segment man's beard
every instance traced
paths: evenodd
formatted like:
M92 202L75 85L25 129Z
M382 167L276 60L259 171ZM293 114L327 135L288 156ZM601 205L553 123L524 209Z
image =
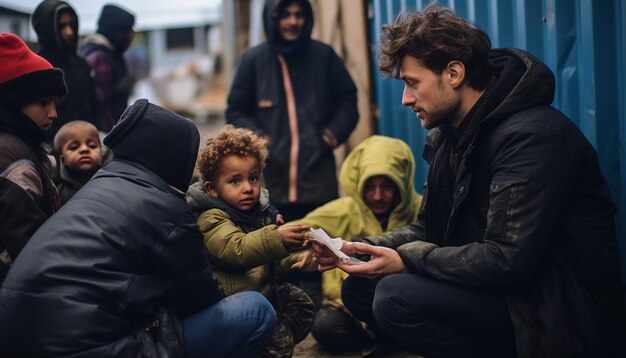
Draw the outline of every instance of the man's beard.
M428 113L428 125L425 129L431 129L439 126L445 123L450 123L451 125L459 120L461 101L450 95L445 91L440 80L439 85L441 98L436 107L432 112Z

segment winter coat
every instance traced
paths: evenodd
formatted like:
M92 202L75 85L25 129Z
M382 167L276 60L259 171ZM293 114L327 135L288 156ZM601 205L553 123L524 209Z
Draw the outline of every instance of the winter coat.
M623 313L614 215L615 208L611 201L607 185L601 174L596 152L574 123L550 105L554 94L554 78L547 66L526 52L512 49L498 49L491 52L490 57L494 78L481 98L464 119L459 136L445 124L430 131L424 152L425 158L430 165L423 206L416 224L379 236L366 238L370 243L396 248L408 271L479 290L498 290L506 293L515 330L518 357L594 357L617 356L614 350L619 335L618 320Z
M228 107L226 113L227 123L251 129L261 136L270 136L270 154L264 173L264 182L270 192L272 202L281 205L293 202L313 204L324 203L337 197L337 184L335 160L332 147L322 137L325 130L330 131L340 145L346 140L356 125L358 118L356 98L356 88L342 61L330 46L309 38L314 18L309 1L299 1L305 10L306 24L300 39L289 47L278 40L277 27L276 2L267 2L264 14L264 24L268 41L245 51L241 56L227 100ZM297 122L290 125L283 71L278 54L284 58L293 92ZM295 169L296 201L289 201L290 169ZM299 142L292 153L292 133L298 133Z
M59 356L138 357L143 349L137 337L163 308L168 308L182 319L207 307L224 297L213 276L202 250L202 238L191 210L184 199L197 154L199 134L193 123L144 100L138 100L103 141L116 153L116 158L105 167L99 170L85 186L35 233L12 267L0 291L0 346L6 356ZM171 331L176 326L161 324L160 331ZM182 336L174 344L179 352L183 346ZM166 147L168 152L160 155L161 146Z
M97 33L86 38L80 49L81 53L85 58L94 72L96 91L104 115L103 126L104 131L107 132L113 127L122 114L128 104L128 100L132 86L132 79L128 72L127 65L121 52L104 35Z
M38 37L39 45L38 54L48 60L54 67L62 69L68 89L68 94L57 102L57 118L46 134L48 141L52 141L56 133L64 124L73 120L80 120L87 121L93 124L100 130L104 130L102 123L102 116L94 82L91 76L91 68L84 58L77 56L78 30L78 18L73 8L64 1L58 0L47 0L38 6L32 17L32 23ZM73 45L69 48L60 38L58 21L60 12L66 12L72 15L77 21L73 24L74 36Z
M226 294L230 295L243 291L257 291L265 295L272 303L276 304L275 280L280 273L289 269L297 260L299 253L290 254L282 242L275 223L277 213L269 203L267 190L263 189L255 215L247 215L230 208L222 201L207 194L202 185L198 182L191 186L187 194L187 201L198 217L197 221L204 238L204 246L218 281Z
M16 258L35 231L59 208L59 199L57 191L51 179L52 175L52 167L46 153L40 144L44 139L44 134L32 120L20 112L8 111L0 107L0 284L4 278L11 264Z
M380 234L384 231L407 225L416 221L422 198L413 188L413 180L415 168L414 158L409 147L403 142L397 139L376 135L368 138L356 147L346 158L340 170L339 181L347 196L332 201L314 210L303 218L291 223L305 223L314 228L321 228L332 237L338 237L348 240L359 237ZM371 178L382 175L392 180L398 189L400 200L390 214L386 228L382 227L379 221L363 199L366 182ZM324 303L343 309L341 299L341 285L347 275L339 269L335 269L322 273L322 288L324 296Z

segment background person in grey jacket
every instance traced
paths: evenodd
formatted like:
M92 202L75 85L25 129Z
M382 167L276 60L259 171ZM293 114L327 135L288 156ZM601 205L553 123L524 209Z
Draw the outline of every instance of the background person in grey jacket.
M623 357L619 344L623 344L623 293L620 286L619 263L614 219L615 209L599 166L596 152L572 121L551 106L555 89L554 77L547 66L526 52L515 49L492 49L487 35L443 7L429 6L423 11L401 15L393 25L384 25L379 70L405 82L402 104L414 111L424 128L430 129L423 155L430 166L422 206L416 223L381 235L370 236L357 243L344 243L342 250L351 255L362 254L371 255L369 263L351 267L337 263L324 252L319 252L322 269L338 266L351 275L343 284L342 298L347 308L358 318L378 328L379 332L405 350L428 357Z

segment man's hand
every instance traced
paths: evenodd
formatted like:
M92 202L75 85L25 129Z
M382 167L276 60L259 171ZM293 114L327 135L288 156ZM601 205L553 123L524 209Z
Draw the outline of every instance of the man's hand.
M318 262L318 271L326 271L336 267L337 258L327 247L313 241L312 240L311 244L315 253L314 255ZM349 242L343 240L342 251L343 249Z
M332 149L336 148L338 144L337 140L331 131L327 129L325 129L322 135L323 138Z
M337 266L348 274L356 276L360 276L368 278L375 278L397 273L407 273L408 271L398 253L394 249L379 246L375 246L360 242L354 242L349 246L353 246L354 253L349 254L352 256L356 254L361 254L370 255L371 259L366 263L358 265L348 265L337 262Z
M305 239L305 232L309 230L309 226L305 224L300 224L296 225L287 225L279 226L277 230L285 247L290 251L292 251L303 248L306 244Z
M367 262L363 264L355 265L341 264L337 259L326 247L313 243L313 247L316 252L316 256L318 260L318 271L324 271L338 267L350 275L359 276L370 278L375 278L395 273L399 273L408 272L398 253L393 249L371 245L359 242L350 242L344 241L341 250L349 256L354 256L357 254L371 255L371 259Z

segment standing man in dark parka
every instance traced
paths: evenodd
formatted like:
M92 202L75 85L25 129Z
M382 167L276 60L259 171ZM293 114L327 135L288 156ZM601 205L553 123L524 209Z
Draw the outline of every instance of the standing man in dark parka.
M228 97L227 122L236 126L248 128L268 140L270 152L264 179L272 200L287 220L299 219L317 207L338 197L336 169L333 149L346 140L356 125L358 118L356 87L342 61L330 46L310 38L313 22L313 12L308 0L268 0L265 5L263 20L267 41L247 50L241 57Z

